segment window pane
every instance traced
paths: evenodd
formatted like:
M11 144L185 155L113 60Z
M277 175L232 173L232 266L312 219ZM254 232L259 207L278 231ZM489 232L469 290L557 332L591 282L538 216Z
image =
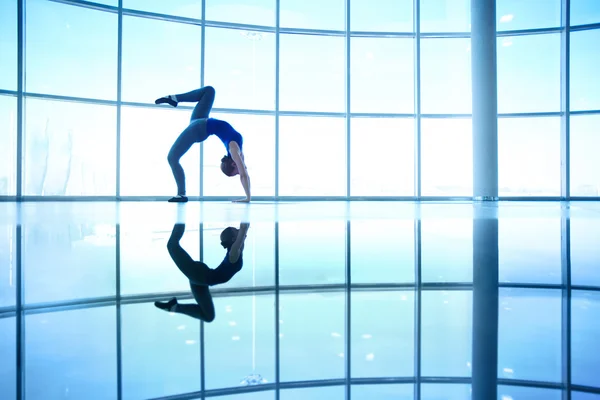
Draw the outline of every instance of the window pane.
M371 118L353 118L351 124L351 196L414 196L414 119ZM388 154L385 149L394 149ZM378 139L373 140L375 133Z
M195 0L178 0L174 1L150 0L123 0L123 6L124 8L151 12L178 16L197 19L202 19L202 12L201 1Z
M561 290L529 289L508 289L500 288L499 297L498 372L498 378L536 381L555 382L561 382L561 314L562 294Z
M280 135L279 194L283 196L346 196L346 133L345 120L341 118L317 117L284 117L280 117ZM306 163L306 157L310 155L311 162Z
M214 298L216 317L213 323L205 329L205 357L206 389L211 389L233 387L244 385L243 381L266 383L275 383L275 313L274 306L275 300L274 295L249 295L242 296Z
M25 180L24 191L26 195L57 196L102 196L115 195L116 175L116 107L101 105L27 98L25 102L24 174Z
M22 259L25 288L25 303L51 302L109 296L114 296L116 289L115 277L116 269L116 234L114 225L102 224L78 224L56 223L52 225L42 224L26 225L23 230Z
M351 14L351 31L358 31L400 32L413 32L413 0L378 0L376 8L370 0L351 0L350 4Z
M275 0L206 0L206 19L212 21L219 21L268 26L275 26Z
M211 117L221 119L230 123L244 137L243 150L246 164L251 181L251 191L253 196L274 196L275 192L275 117L266 115L231 114L211 113ZM220 160L227 153L223 144L215 135L204 142L203 159L204 166L203 177L203 195L208 196L236 196L241 197L245 196L239 177L228 177L220 170Z
M570 25L582 25L587 24L596 23L600 22L600 4L595 0L570 0Z
M581 110L591 110L600 109L600 77L597 72L597 67L600 63L600 46L596 46L600 41L600 29L595 30L581 31L571 33L570 62L570 109L574 111Z
M93 308L28 315L25 318L25 375L26 373L25 398L33 399L64 398L66 392L69 398L83 398L93 400L117 399L117 374L116 313L114 307Z
M446 218L442 219L422 219L422 226L421 240L422 248L422 282L472 282L473 276L473 224L471 219L455 219Z
M184 93L200 87L201 39L201 26L176 23L152 19L123 16L122 100L146 103L152 103L159 97L171 94ZM172 5L173 1L164 2L159 3Z
M344 350L345 346L345 294L340 292L324 293L280 294L280 378L282 382L306 380L337 379L343 378L345 374ZM306 395L298 399L316 398L313 394L302 393ZM285 399L297 397L285 397L282 390L280 398ZM337 396L324 397L324 399L341 398Z
M562 390L516 386L500 385L498 387L498 399L505 400L513 399L517 400L521 399L534 400L562 400Z
M221 108L261 109L274 110L275 106L275 34L266 32L216 28L206 27L206 49L205 82L215 87L218 93L215 99L214 107Z
M0 397L7 399L17 399L16 389L17 377L17 365L16 350L17 346L16 337L16 322L13 316L8 318L0 318L0 353L2 356L0 359Z
M0 225L0 275L1 279L0 284L0 307L5 307L14 306L16 303L16 261L17 256L16 247L16 230L14 225L10 224Z
M345 283L345 251L346 227L344 221L333 221L300 221L294 222L288 221L279 223L279 263L280 285L331 284Z
M2 54L0 61L0 88L8 90L17 90L17 65L18 57L17 24L18 20L17 13L17 0L7 0L0 2L0 54Z
M571 356L572 380L573 384L600 387L597 373L600 369L600 358L596 349L600 348L600 321L597 316L600 315L600 293L596 292L582 291L572 291L571 320L571 347L572 351Z
M421 0L421 6L420 12L421 18L421 32L470 32L471 28L470 4L470 0Z
M281 400L304 400L306 399L317 400L343 399L345 395L345 386L341 385L340 386L318 387L290 389L282 389L280 392Z
M570 135L570 174L571 196L600 196L600 175L596 172L600 170L600 160L597 155L597 151L600 147L600 115L583 115L579 116L571 116L570 122L571 126Z
M422 376L471 377L471 371L470 367L472 348L472 291L423 291L422 299Z
M4 96L0 96L0 189L0 196L9 195L16 195L16 166L17 162L15 158L17 155L16 145L17 135L17 99L14 97Z
M403 38L351 38L351 111L365 113L414 113L414 40Z
M529 0L525 1L519 0L497 0L496 5L496 14L497 30L499 31L561 27L561 0Z
M352 220L351 225L351 265L352 283L414 283L414 221L408 220Z
M422 175L421 179L422 195L427 196L472 196L473 187L472 140L472 130L471 119L423 119L421 127L422 131L421 141L422 161Z
M218 288L273 286L275 282L275 228L274 223L264 222L252 222L245 242L243 254L244 265L242 269L228 282L218 286ZM227 253L220 243L220 233L228 226L239 228L239 222L223 223L205 223L203 225L203 262L211 268L217 268L223 260Z
M502 118L498 120L498 164L499 196L561 196L561 159L560 146L561 136L560 117L545 117L543 118Z
M561 251L561 219L552 219L528 218L524 219L514 218L502 218L499 223L499 282L543 284L560 284L562 280Z
M542 112L560 111L560 83L561 79L560 64L561 39L559 34L542 34L511 37L501 37L497 39L498 91L498 113Z
M275 393L274 389L269 391L261 391L255 392L245 393L230 395L224 395L226 396L220 395L218 396L219 400L275 400Z
M414 384L376 384L374 385L351 385L351 398L354 400L371 400L375 399L380 400L414 400Z
M327 112L344 112L345 105L345 37L281 34L280 39L280 110ZM315 3L323 7L323 2ZM309 1L302 4L313 4Z
M323 29L328 30L345 30L345 0L324 0L317 2L312 2L301 0L280 0L280 27L287 28Z
M116 100L117 78L117 53L118 37L117 14L41 0L26 0L26 29L26 91L32 92L100 99Z
M168 313L157 308L151 303L123 305L121 317L122 323L122 346L123 399L155 398L200 390L200 322L182 314ZM192 302L192 300L179 301L183 304Z
M160 293L190 290L189 281L181 272L175 264L166 247L173 228L170 215L160 219L156 219L154 214L152 221L141 222L138 218L127 217L124 212L121 216L122 221L120 234L121 278L121 295L128 295L150 293ZM181 247L195 260L199 260L199 226L187 225L185 234L180 242Z
M167 155L171 147L180 134L188 125L191 114L191 110L177 110L156 108L122 107L121 122L121 194L127 196L162 196L175 195L177 191L175 181L170 167L167 161ZM185 171L187 192L189 196L199 195L199 151L200 145L195 143L182 158L180 162Z
M421 100L423 113L444 114L452 114L471 113L472 106L471 85L471 63L470 38L447 38L445 39L421 39Z
M471 386L466 384L421 384L421 400L462 400L471 398Z
M581 219L571 218L570 240L571 252L571 276L573 285L583 285L600 286L600 256L600 246L598 246L598 238L600 238L600 219L594 218Z
M351 293L351 378L369 378L407 376L414 376L414 291L407 291L357 292Z
M600 394L587 393L583 392L572 392L571 397L572 400L600 400Z

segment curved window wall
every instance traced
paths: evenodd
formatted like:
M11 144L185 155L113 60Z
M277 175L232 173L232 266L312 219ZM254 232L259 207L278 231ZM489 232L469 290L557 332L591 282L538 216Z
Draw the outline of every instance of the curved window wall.
M217 88L213 114L229 121L247 137L246 154L256 197L399 198L468 197L472 195L470 0L381 0L375 7L367 0L326 0L316 3L299 0L107 0L101 1L5 0L0 5L0 196L96 196L132 198L170 196L176 188L165 158L171 144L185 126L193 105L181 105L176 109L153 105L154 98L207 85ZM502 198L600 197L600 167L593 151L600 144L600 80L595 68L600 61L600 6L595 0L497 0L497 32L499 191ZM210 140L192 148L182 161L187 174L189 195L209 197L240 195L240 185L222 177L218 169L221 145Z

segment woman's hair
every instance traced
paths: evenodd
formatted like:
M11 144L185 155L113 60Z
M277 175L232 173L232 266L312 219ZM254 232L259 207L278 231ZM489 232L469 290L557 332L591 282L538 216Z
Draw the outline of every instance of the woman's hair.
M231 248L237 237L238 231L238 229L234 227L228 227L223 230L220 235L221 244L224 248L228 250Z
M220 167L222 172L226 175L230 177L235 175L235 165L233 159L228 154L221 159L221 165Z

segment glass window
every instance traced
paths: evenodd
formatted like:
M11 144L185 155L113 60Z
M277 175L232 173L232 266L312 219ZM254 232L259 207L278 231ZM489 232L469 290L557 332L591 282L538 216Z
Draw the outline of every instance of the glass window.
M598 238L600 238L600 219L594 218L571 218L570 238L571 270L572 285L585 285L600 286L600 256L600 246L598 246Z
M572 111L585 110L593 110L600 109L600 77L596 66L600 65L600 46L596 46L600 41L600 29L575 32L570 33L571 42L570 53L570 108ZM600 7L600 3L595 4Z
M116 175L116 107L101 105L27 98L25 104L24 171L24 194L29 195L54 196L86 196L115 195Z
M116 234L114 225L89 223L83 224L55 223L51 225L43 224L26 225L23 230L22 258L25 290L25 303L51 302L109 296L115 296L116 250Z
M472 329L472 291L439 291L423 291L422 296L422 348L421 359L423 376L464 377L471 377ZM423 398L435 398L432 394Z
M347 171L346 158L346 127L344 118L316 117L290 117L283 116L280 119L279 196L346 196L346 175ZM309 163L306 158L310 157Z
M600 115L572 115L570 121L570 176L571 196L600 196L600 175L596 172L600 170L600 159L597 155L597 151L600 147Z
M153 103L155 99L170 94L184 93L200 87L201 41L201 26L128 16L123 16L122 79L122 101L129 101L147 103ZM161 4L176 4L172 1L166 2L160 1Z
M421 32L470 32L471 28L470 0L421 0L420 14L421 18Z
M600 400L600 394L589 393L581 392L577 392L573 391L571 394L571 399L574 400Z
M422 196L472 196L473 186L473 173L472 130L471 119L423 119L421 126L422 131L421 142L422 159L421 164L421 182Z
M562 294L561 290L533 289L509 289L501 288L499 294L498 372L498 378L535 381L556 382L561 382L561 336L562 332L561 323L562 314L561 310Z
M351 378L366 378L408 376L414 376L414 291L351 292Z
M351 398L354 400L370 400L374 399L381 400L414 400L414 384L376 384L374 385L351 385Z
M251 181L251 191L253 196L274 196L275 192L275 117L266 115L230 114L213 113L211 116L228 122L244 137L243 150L246 164ZM236 196L241 198L245 196L239 177L227 177L220 169L221 158L227 153L223 144L215 135L204 142L203 153L204 168L203 173L203 195L208 196Z
M410 38L351 38L351 111L363 113L414 113L414 40Z
M421 400L462 400L471 398L471 386L467 384L441 384L438 383L434 384L421 384Z
M471 219L445 218L441 219L423 219L421 229L421 242L422 282L472 282L473 276L473 224Z
M233 108L275 110L275 33L206 27L206 35L205 83L216 88L217 94L215 99L214 108Z
M0 308L5 307L14 306L16 303L16 261L17 257L16 246L16 230L14 225L10 224L2 224L0 227Z
M219 399L230 400L275 400L275 390L269 391L262 391L229 395L224 396L220 395L218 397Z
M122 358L123 398L128 399L153 398L173 395L200 390L200 325L199 321L182 314L166 312L155 307L152 303L147 303L122 305L121 313L122 329ZM194 301L191 299L178 301L183 305Z
M8 96L0 96L0 189L0 196L9 195L16 195L16 167L17 163L16 159L17 153L16 147L17 135L17 98Z
M117 78L118 14L94 10L82 7L41 0L27 0L25 61L26 75L26 91L31 92L99 99L116 100Z
M17 346L16 333L16 322L13 316L8 318L0 318L0 353L2 356L0 359L0 397L7 399L17 399L16 389L17 377L17 363L16 350Z
M499 282L543 284L560 284L562 280L561 251L561 220L557 218L553 219L531 218L502 218L499 222Z
M595 0L570 0L570 25L580 25L596 23L600 23L600 4Z
M280 294L280 380L284 382L307 380L340 379L345 376L345 304L345 293L341 292L323 293ZM302 392L304 396L297 399L317 398L311 393ZM322 399L342 398L338 395L331 395ZM296 397L285 397L282 389L281 399L296 399Z
M242 385L246 382L275 383L275 312L274 307L275 299L274 295L246 295L248 296L222 297L214 298L214 304L216 315L215 319L209 326L205 325L205 379L206 389L212 389L234 387Z
M549 117L537 118L499 118L498 123L498 172L499 196L561 196L561 125L560 117Z
M458 114L471 113L472 106L471 85L471 63L470 38L448 38L440 39L430 38L421 40L421 94L422 112L428 114Z
M351 196L414 196L414 119L376 118L351 118L351 160Z
M397 32L413 32L413 0L378 0L376 8L370 0L350 0L351 20L351 31L358 31Z
M281 34L280 39L280 110L327 112L345 112L345 69L345 37L287 34ZM320 2L313 5L324 6L324 2ZM303 0L303 4L314 4Z
M346 226L344 221L331 221L287 221L279 223L279 263L280 285L329 284L339 284L345 282L345 254ZM308 264L311 268L307 269Z
M120 166L121 180L121 195L130 196L163 196L176 195L177 189L172 172L167 160L167 155L171 147L182 131L188 126L191 115L191 110L181 110L163 109L155 107L149 108L129 107L123 106L121 117L121 162ZM187 195L192 196L198 195L200 182L199 171L199 144L194 144L186 154L182 157L180 162L185 172Z
M405 220L352 220L351 225L351 283L414 283L414 220Z
M541 388L517 386L499 385L498 388L498 399L503 400L508 400L513 399L517 400L521 399L534 400L562 400L562 390Z
M496 5L496 15L497 31L503 31L560 27L561 25L561 0L530 0L526 1L516 0L497 0Z
M206 19L210 21L217 21L268 26L275 26L275 0L206 0Z
M0 88L8 90L17 90L17 73L18 51L18 45L17 32L18 34L17 0L0 1L0 54L2 54L0 61ZM0 106L0 110L4 108Z
M170 221L171 215L157 218L156 212L148 210L144 219L140 219L140 215L121 213L120 247L121 267L121 295L127 295L153 293L164 293L190 290L189 281L178 268L169 253L166 246L173 228L172 222ZM198 261L200 241L198 225L187 225L185 233L180 241L180 245L194 260ZM148 215L152 215L152 221L148 220Z
M202 18L202 9L201 2L197 0L185 0L167 1L167 2L160 0L123 0L123 8L138 10L171 15L189 18L200 19Z
M281 400L303 400L307 399L318 400L341 399L345 397L345 388L344 384L339 386L317 387L290 389L282 389L280 392L280 396Z
M497 37L498 113L546 112L561 111L560 94L561 69L560 61L561 41L560 34L543 34L539 35L528 35L512 37Z
M26 375L24 391L27 399L64 398L66 392L69 398L83 398L92 400L113 399L117 397L117 369L116 316L115 307L111 306L27 315L25 319L25 354L24 371Z
M600 321L597 316L600 315L600 293L596 292L582 291L572 291L571 316L571 369L572 383L578 385L590 386L598 388L600 386L597 373L600 369L600 358L597 351L591 350L600 348Z
M256 222L252 221L244 246L243 256L244 264L242 269L228 282L218 286L220 288L273 286L275 282L275 227L273 222ZM240 223L237 221L228 223L203 223L203 236L202 261L212 268L217 268L226 256L226 250L220 245L220 233L228 226L239 228Z
M312 2L301 0L280 0L280 27L285 28L322 29L327 30L345 30L345 0L325 0L318 2Z

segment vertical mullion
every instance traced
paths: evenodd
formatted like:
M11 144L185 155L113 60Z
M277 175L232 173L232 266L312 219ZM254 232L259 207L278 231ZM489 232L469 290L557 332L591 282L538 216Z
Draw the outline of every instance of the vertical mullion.
M348 198L351 194L351 120L350 116L351 108L351 85L350 80L351 60L350 56L351 56L350 16L351 8L351 0L346 0L345 9L345 19L346 17L345 26L346 52L345 56L346 60L345 67L346 88L345 92L346 102L345 106L346 130L346 195Z
M17 200L21 200L22 196L23 164L23 130L24 108L24 95L23 97L25 76L24 72L25 42L25 0L17 0L17 45L18 49L17 70L17 131L16 184L16 192Z
M275 363L276 369L275 367L276 400L280 399L280 322L280 307L279 274L279 222L275 222L275 230L274 234L275 238L275 251L274 255L275 267Z
M116 297L116 341L117 347L116 351L117 357L117 399L120 400L123 398L122 359L122 328L121 295L121 287L120 246L120 225L118 222L115 227L115 250L116 248L115 256L116 266L115 273L116 291L115 289Z
M562 114L561 123L561 198L570 199L570 0L562 0L561 25L562 25L561 44L561 110Z
M421 357L421 275L421 234L422 230L421 221L418 216L414 222L414 253L415 283L414 306L414 374L415 378L414 395L414 400L420 400Z
M201 49L200 58L201 56L200 65L200 86L204 88L205 82L205 44L206 28L205 30L206 22L206 0L202 0L201 7ZM204 189L203 185L204 181L204 170L203 166L204 152L204 141L200 142L199 157L199 195L202 200L204 193Z
M200 377L201 399L204 400L205 398L205 346L204 325L204 321L200 320L200 336L199 340L200 346ZM203 250L203 245L204 223L201 222L199 225L199 261L203 262L204 251Z
M571 400L571 268L570 245L570 218L568 216L561 218L561 249L562 281L563 288L562 299L562 308L561 312L562 328L561 342L562 344L562 382L565 388L562 399L567 400Z
M415 66L414 77L414 110L415 114L414 129L414 195L418 200L421 196L421 62L420 23L420 0L414 0L413 5L413 20L415 36L414 49Z
M276 200L279 195L279 87L280 53L280 0L275 0L275 169L274 167L275 173L275 189L274 193Z
M346 263L345 264L346 269L345 273L346 277L346 324L345 331L346 329L345 340L345 365L346 387L345 386L346 394L346 400L351 400L351 286L352 282L351 277L351 224L350 220L346 220L346 253L345 257Z
M123 0L118 0L118 32L117 77L117 91L116 126L116 196L117 200L120 199L121 193L120 179L121 159L121 125L122 91L122 65L123 29Z
M16 247L15 251L16 255L16 279L15 277L16 285L16 369L17 373L16 392L16 400L25 400L25 324L23 312L24 292L24 282L22 268L22 239L23 231L21 225L17 225L16 230Z

